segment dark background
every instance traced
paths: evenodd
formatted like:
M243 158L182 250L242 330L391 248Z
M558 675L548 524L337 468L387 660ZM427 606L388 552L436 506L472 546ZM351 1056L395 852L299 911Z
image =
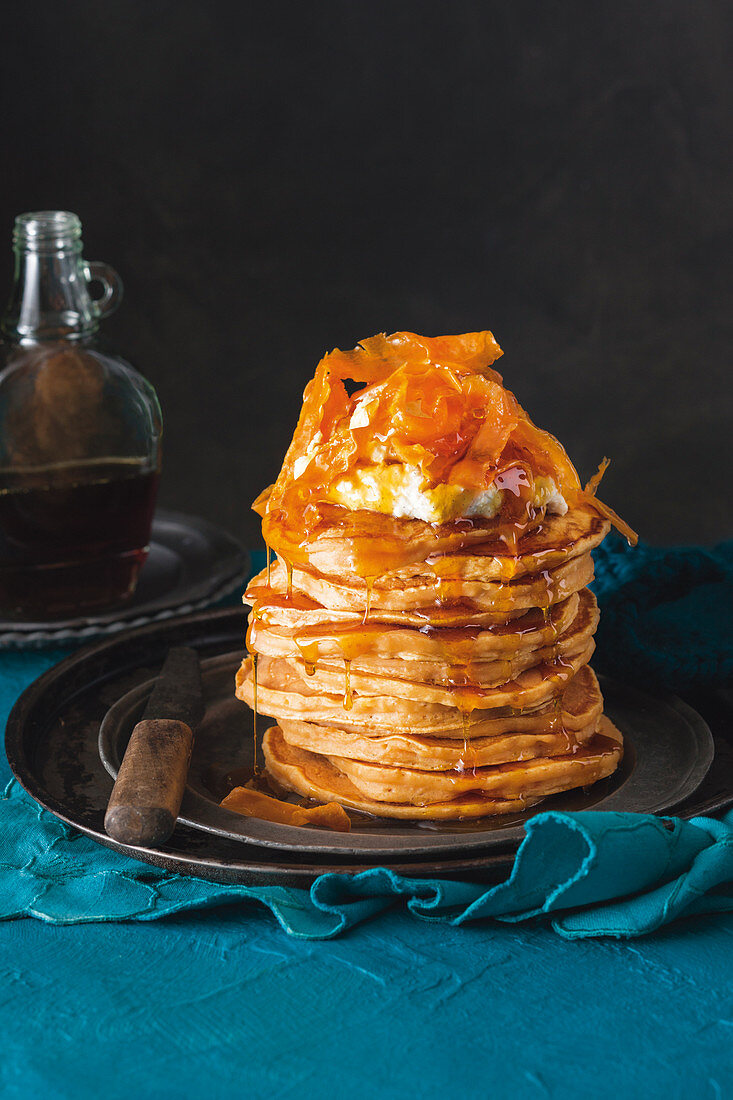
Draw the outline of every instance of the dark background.
M11 219L20 210L67 208L82 216L87 258L108 260L123 276L127 297L105 333L156 384L165 415L163 504L208 516L257 546L258 522L248 505L275 475L295 422L304 385L324 351L384 330L408 329L433 335L491 327L506 352L499 368L537 422L560 436L585 479L605 453L613 459L602 494L651 542L713 541L731 535L731 292L733 269L733 4L708 0L616 0L612 3L432 2L233 3L51 1L3 10L1 232L5 238L9 287Z

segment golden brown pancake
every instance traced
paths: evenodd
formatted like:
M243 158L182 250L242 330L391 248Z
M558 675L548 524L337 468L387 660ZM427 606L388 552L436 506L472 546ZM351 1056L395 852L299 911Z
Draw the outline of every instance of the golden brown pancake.
M390 657L374 655L376 637L382 637L389 632L367 626L361 634L331 635L332 655L322 656L313 645L278 645L269 631L251 631L250 642L260 654L275 656L285 648L291 662L302 663L308 672L319 677L316 682L325 684L324 676L331 673L343 676L345 660L349 661L353 688L362 680L362 674L429 685L494 687L514 679L525 669L570 658L585 648L597 625L598 614L596 601L590 592L584 591L576 606L577 610L573 618L548 622L548 628L503 635L504 650L484 656L477 649L477 639L471 631L454 631L442 639L438 630L425 637L414 631L403 632L403 650ZM435 646L429 656L413 652L412 637ZM487 632L482 632L481 637L487 639Z
M369 514L369 523L376 539L380 538L382 527L393 535L397 532L404 541L415 540L418 530L424 541L425 559L416 558L405 566L385 572L384 576L403 581L433 583L437 574L468 580L505 581L555 568L574 558L588 553L604 539L611 525L588 504L580 504L563 515L545 515L541 524L521 538L521 553L512 554L507 544L496 537L495 526L489 522L478 523L470 532L448 535L423 522ZM348 552L344 553L345 540L341 529L336 527L319 535L316 549L310 552L309 563L313 570L332 580L347 576L358 580L358 574L350 568Z
M334 658L341 661L348 656L354 668L362 655L369 661L362 667L373 667L373 659L446 663L452 666L506 657L552 645L569 627L578 614L581 596L585 601L591 593L572 594L567 600L546 610L534 609L525 612L520 621L512 620L490 627L436 627L425 624L420 628L403 627L370 621L364 625L363 616L354 623L344 625L328 623L298 629L279 624L272 624L266 612L250 627L250 643L257 653L301 659L308 663Z
M293 569L292 586L314 600L333 608L366 612L368 597L370 610L423 610L426 621L430 621L430 613L437 603L457 601L474 605L477 609L496 613L546 607L565 599L585 586L593 579L593 562L589 551L554 568L507 582L469 580L440 575L402 585L400 577L390 574L375 580L369 592L365 583L357 584L355 578L350 578L349 583L337 582L307 570ZM272 568L276 571L284 567L279 563Z
M556 695L580 668L590 660L594 647L594 641L590 637L581 649L564 655L561 662L534 666L521 672L513 679L494 686L482 686L472 683L451 686L446 684L418 682L358 672L352 676L349 670L333 670L317 667L309 678L315 691L330 694L341 692L343 710L353 710L354 699L361 696L372 696L425 703L436 703L466 711L502 708L526 709L543 705ZM306 673L304 663L284 658L259 657L258 662L258 678L263 675L265 684L273 670L286 683L289 675ZM251 674L251 663L246 674Z
M578 672L550 702L538 707L520 710L508 706L462 714L455 707L377 696L354 696L352 709L345 710L343 695L330 695L314 690L306 674L293 670L285 663L259 658L261 669L258 674L258 703L261 713L294 720L305 720L368 736L379 736L385 733L410 733L416 730L428 736L460 739L497 736L515 733L547 733L555 726L559 709L563 726L572 735L585 726L597 722L602 711L603 701L596 677L589 666L583 666ZM236 695L253 707L252 661L247 657L237 674Z
M622 737L609 720L603 718L597 735L573 755L533 760L464 772L420 772L369 765L356 766L343 758L331 758L287 745L278 726L270 728L263 737L263 746L268 770L283 787L324 802L331 801L378 816L408 819L462 819L520 811L547 796L579 786L586 786L612 773L617 767L623 752ZM349 768L353 774L347 774L342 767Z
M592 738L597 729L598 719L572 734L563 728L559 714L556 718L557 730L531 734L516 734L476 737L462 741L456 738L433 738L406 733L369 736L331 726L280 719L280 729L287 744L332 757L345 757L353 760L430 771L464 770L545 756L565 755Z
M253 606L253 614L250 621L262 621L269 625L280 625L293 629L308 628L326 624L343 625L359 625L365 622L365 603L353 609L326 606L292 587L288 595L287 571L274 562L270 570L270 582L267 581L267 569L262 570L250 582L243 602ZM454 600L441 604L435 603L423 608L396 610L370 607L367 619L369 623L422 628L426 626L446 627L483 626L487 627L502 626L514 619L521 618L534 609L524 608L506 611L486 611L465 600Z

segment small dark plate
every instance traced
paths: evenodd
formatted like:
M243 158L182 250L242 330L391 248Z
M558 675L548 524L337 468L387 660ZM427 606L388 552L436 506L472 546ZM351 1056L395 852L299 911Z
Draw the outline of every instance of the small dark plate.
M210 606L244 584L249 574L249 555L232 536L202 518L159 509L153 521L149 555L144 565L133 597L123 605L81 617L44 622L21 621L0 619L0 648L33 648L72 641L86 641L201 609Z
M489 881L500 877L511 864L517 845L516 839L502 847L464 851L462 833L453 836L449 855L379 859L367 854L339 857L312 852L278 850L222 836L179 823L171 839L159 849L127 848L108 839L102 823L113 781L100 762L98 747L99 726L110 707L135 687L157 674L170 646L185 644L197 648L203 659L229 653L243 645L245 610L227 609L154 624L90 646L45 673L21 695L9 718L5 745L12 770L24 787L41 805L102 844L161 867L215 881L306 886L323 872L357 872L376 863L415 877L448 877ZM707 775L693 795L674 808L676 814L688 818L733 804L733 730L725 710L710 709L714 722L716 755ZM242 747L250 743L248 711L243 707Z
M240 650L203 662L202 681L206 714L197 732L185 796L179 819L185 824L229 838L266 846L336 856L400 857L499 848L522 841L524 823L532 813L548 810L595 810L644 813L663 812L693 793L708 771L715 751L709 727L696 712L675 697L654 698L604 678L602 682L606 712L625 737L625 760L611 778L588 787L553 796L526 813L456 823L438 822L424 823L375 818L352 812L352 830L348 834L281 824L245 817L218 805L231 786L226 780L227 773L251 774L255 757L251 710L233 696L234 677L242 657ZM109 774L115 778L133 728L141 717L154 683L150 680L127 693L110 709L101 726L99 740L100 757Z

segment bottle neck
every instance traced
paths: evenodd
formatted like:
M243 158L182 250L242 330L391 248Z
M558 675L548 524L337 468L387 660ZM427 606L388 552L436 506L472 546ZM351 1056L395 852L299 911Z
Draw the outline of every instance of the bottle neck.
M14 278L9 302L2 319L2 333L10 344L32 344L42 342L86 340L97 331L101 315L113 309L121 292L115 273L103 265L89 264L82 257L81 223L76 215L61 210L21 215L16 219L13 237L15 259ZM89 293L89 281L98 278L105 286L105 296L97 301Z

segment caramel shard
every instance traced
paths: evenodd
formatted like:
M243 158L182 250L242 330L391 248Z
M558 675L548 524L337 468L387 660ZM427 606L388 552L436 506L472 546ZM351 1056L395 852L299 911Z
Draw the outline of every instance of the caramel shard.
M341 832L349 832L351 828L351 821L342 806L335 802L306 808L282 801L258 791L239 786L233 789L221 802L221 806L245 816L294 826L317 825Z

